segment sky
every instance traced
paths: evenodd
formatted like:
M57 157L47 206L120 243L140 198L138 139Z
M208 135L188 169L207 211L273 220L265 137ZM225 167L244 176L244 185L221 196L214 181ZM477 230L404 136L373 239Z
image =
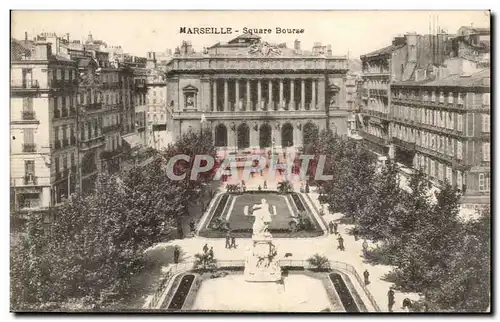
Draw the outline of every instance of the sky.
M294 40L300 40L302 49L311 50L314 42L320 42L324 45L331 44L333 55L348 55L353 58L390 45L393 38L409 32L428 33L431 20L449 33L455 33L462 26L489 27L490 17L488 11L13 11L11 17L11 36L17 39L23 39L26 31L30 40L40 32L54 32L61 37L70 32L70 39L85 40L90 31L95 39L104 40L109 45L121 45L124 51L139 56L145 56L148 51L160 52L180 46L182 40L190 40L196 51L201 52L203 47L207 47L219 42L227 42L242 33L243 28L272 28L272 34L261 34L262 39L271 43L281 43L286 42L288 47L293 47ZM198 35L180 34L180 27L197 27L232 28L233 34L208 34ZM305 29L302 34L275 34L276 27L286 28Z

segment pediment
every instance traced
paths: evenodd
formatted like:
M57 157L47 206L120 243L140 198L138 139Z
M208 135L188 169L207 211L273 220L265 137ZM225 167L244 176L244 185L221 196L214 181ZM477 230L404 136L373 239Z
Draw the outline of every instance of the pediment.
M190 84L186 86L181 89L185 92L196 92L199 90L196 87Z

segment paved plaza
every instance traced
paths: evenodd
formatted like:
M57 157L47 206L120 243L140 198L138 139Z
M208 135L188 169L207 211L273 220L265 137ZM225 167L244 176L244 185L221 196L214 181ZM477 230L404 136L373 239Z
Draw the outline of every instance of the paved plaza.
M352 265L360 276L367 269L370 274L370 283L367 287L375 299L382 312L388 312L387 299L387 293L392 283L384 280L384 275L391 271L391 267L383 265L375 265L365 262L362 256L362 240L355 241L354 237L347 233L351 227L344 224L339 224L338 232L344 237L345 252L337 249L337 235L331 234L325 234L324 236L308 238L275 238L273 242L277 246L279 259L296 260L305 260L316 253L326 256L332 261L342 262ZM166 243L157 244L154 248L170 248L175 245L180 246L183 252L181 263L193 261L195 254L202 252L202 247L206 244L214 249L215 257L218 261L233 260L244 260L246 251L252 246L251 238L241 238L236 240L237 249L225 249L225 238L204 238L197 236L191 238L173 240ZM403 311L401 307L403 299L408 298L415 300L419 299L419 294L396 292L395 297L396 304L393 309L394 312ZM326 209L322 225L325 229L327 223L333 220L338 222L344 216L339 213L329 213ZM252 178L246 183L248 189L255 188L262 184L264 178L259 175ZM317 209L321 208L315 188L311 187L308 202L312 202ZM276 181L267 183L270 190L275 189L280 180L278 177ZM294 181L293 186L295 191L299 191L304 182ZM164 271L176 264L165 263ZM220 192L226 191L223 184L219 189ZM283 256L288 253L293 255L286 258ZM376 247L370 243L370 247Z

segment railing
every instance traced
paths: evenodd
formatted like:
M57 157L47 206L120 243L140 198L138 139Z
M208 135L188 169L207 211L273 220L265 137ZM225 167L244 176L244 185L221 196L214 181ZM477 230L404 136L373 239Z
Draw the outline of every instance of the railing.
M102 107L102 103L90 103L88 104L83 106L84 108L85 109L89 111L96 111L101 109Z
M36 119L36 115L34 111L22 111L22 120L34 120Z
M36 152L36 144L32 143L25 143L24 145L23 143L22 150L24 152Z
M28 185L30 184L37 185L37 177L33 175L27 175L23 177L24 181L23 180L24 185Z
M39 84L38 80L20 79L12 79L11 82L11 87L17 89L21 88L24 89L37 89L39 88Z
M183 263L177 264L169 269L163 276L159 286L151 299L143 308L148 309L158 309L161 304L160 301L165 293L170 282L175 275L192 270L194 267L194 262ZM353 266L343 262L333 261L329 261L330 265L330 268L342 270L349 272L355 279L366 295L372 306L376 312L380 312L380 309L375 299L366 286L363 280ZM315 268L309 264L307 260L287 260L281 259L279 262L280 267L302 267L305 269ZM245 260L221 260L216 263L218 269L224 268L245 267Z
M103 134L106 133L114 131L117 131L121 129L121 124L117 124L108 126L102 128L102 132Z

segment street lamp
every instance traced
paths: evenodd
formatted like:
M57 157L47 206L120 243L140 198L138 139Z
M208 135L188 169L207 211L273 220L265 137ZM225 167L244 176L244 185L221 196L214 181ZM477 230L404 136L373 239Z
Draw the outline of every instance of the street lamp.
M275 138L272 139L271 155L271 160L270 165L271 163L271 169L270 169L271 171L273 166L274 168L273 160L274 162L274 156L275 142Z

